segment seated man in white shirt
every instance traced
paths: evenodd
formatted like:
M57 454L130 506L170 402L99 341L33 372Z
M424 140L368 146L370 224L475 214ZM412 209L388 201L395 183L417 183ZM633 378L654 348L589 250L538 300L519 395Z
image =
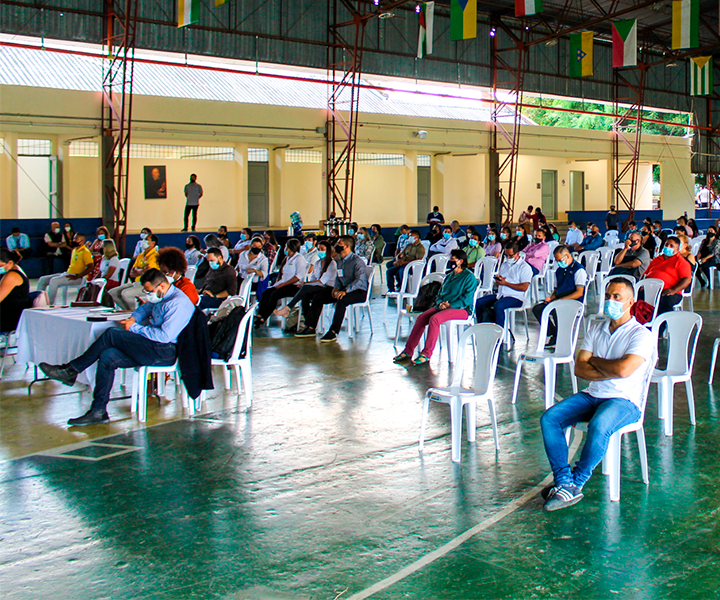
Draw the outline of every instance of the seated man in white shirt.
M262 251L264 243L263 238L257 236L252 239L250 248L239 256L237 269L240 279L243 280L249 277L253 278L253 285L255 288L259 281L263 280L268 276L269 268L269 263L268 259Z
M604 311L611 321L595 323L587 333L575 363L575 376L591 381L588 388L563 400L546 411L540 419L545 448L554 476L554 485L546 487L542 492L545 510L552 511L571 506L583 498L582 489L605 454L612 434L639 419L646 378L649 369L653 369L656 357L656 342L652 333L636 321L630 314L634 299L633 285L625 279L617 278L610 281L606 289ZM568 446L564 431L579 422L588 422L587 436L579 459L573 469L568 462Z
M520 251L517 243L510 243L504 250L505 258L495 278L498 289L497 294L486 295L479 298L476 304L476 319L477 323L486 322L494 322L502 328L505 323L505 310L522 306L526 292L531 282L533 275L531 267L519 255Z
M318 254L317 239L316 235L312 233L308 233L304 238L304 242L300 250L300 254L305 258L309 267L309 271L311 273L318 258Z
M443 237L432 245L429 249L428 258L429 258L437 254L445 254L449 256L452 250L459 249L458 240L453 237L453 229L449 226L445 226L443 230Z
M575 246L580 244L583 240L584 236L583 232L579 229L574 221L570 221L568 230L566 236L565 245L571 248Z

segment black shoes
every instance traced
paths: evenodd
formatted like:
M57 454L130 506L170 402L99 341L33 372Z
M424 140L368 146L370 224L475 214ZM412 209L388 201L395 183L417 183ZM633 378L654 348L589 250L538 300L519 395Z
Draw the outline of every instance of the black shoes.
M75 383L78 373L78 372L69 365L52 365L43 362L38 365L42 372L49 378L60 382L67 386L71 386Z
M327 343L336 342L337 340L337 335L331 330L330 330L320 339L321 343Z
M96 411L90 410L82 416L68 420L68 426L82 426L108 423L110 419L106 411Z
M309 327L305 327L301 332L295 333L295 337L300 338L306 338L315 337L316 333L315 329Z

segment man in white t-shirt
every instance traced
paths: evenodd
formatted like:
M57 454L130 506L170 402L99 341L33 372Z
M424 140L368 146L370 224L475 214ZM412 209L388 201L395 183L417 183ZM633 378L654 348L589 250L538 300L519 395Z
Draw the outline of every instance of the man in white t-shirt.
M497 293L483 296L479 298L476 304L476 322L494 322L501 327L504 327L505 319L505 310L522 306L526 292L532 280L533 272L529 264L519 255L520 251L517 243L511 243L504 249L505 258L495 278L497 286Z
M645 393L648 370L654 368L657 354L655 336L630 315L634 294L632 284L625 279L617 278L612 280L606 289L604 311L611 321L596 323L587 333L575 363L575 375L590 382L588 388L563 400L546 411L540 419L545 448L554 476L554 485L546 487L542 492L545 510L552 511L571 506L583 499L582 489L605 454L611 434L640 419L642 399ZM588 422L587 436L579 459L573 469L568 462L568 446L565 436L565 429L579 422Z

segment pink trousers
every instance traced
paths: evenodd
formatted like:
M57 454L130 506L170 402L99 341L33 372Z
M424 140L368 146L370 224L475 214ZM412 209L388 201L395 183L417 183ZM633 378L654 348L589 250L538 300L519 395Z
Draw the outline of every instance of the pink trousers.
M466 320L469 314L463 309L447 309L441 310L437 308L431 308L420 315L417 319L410 335L406 343L405 351L408 355L412 356L421 339L425 327L428 327L425 345L421 353L429 358L431 357L439 336L441 323L451 320Z

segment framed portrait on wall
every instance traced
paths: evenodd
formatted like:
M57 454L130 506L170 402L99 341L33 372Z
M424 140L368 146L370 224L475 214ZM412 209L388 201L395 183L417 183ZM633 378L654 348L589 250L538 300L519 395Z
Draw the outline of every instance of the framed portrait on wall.
M164 166L144 166L144 180L145 198L150 199L167 198L166 167Z

